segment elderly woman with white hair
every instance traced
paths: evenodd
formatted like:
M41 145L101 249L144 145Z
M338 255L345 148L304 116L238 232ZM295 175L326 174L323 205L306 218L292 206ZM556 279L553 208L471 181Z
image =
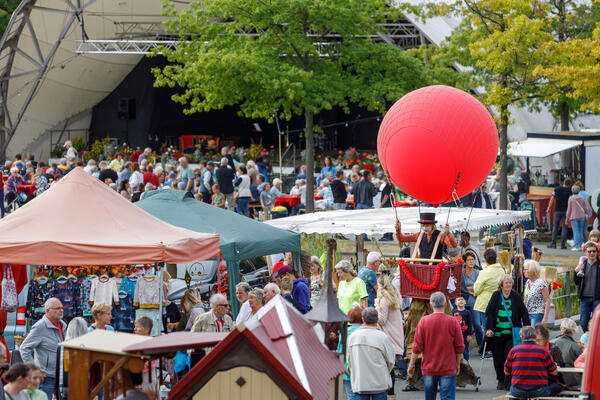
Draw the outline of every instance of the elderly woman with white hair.
M49 187L48 179L44 176L44 172L43 168L37 168L32 184L36 187L35 195L38 196L48 189Z
M336 272L339 278L339 282L337 288L337 294L338 304L341 311L346 315L352 308L354 303L360 304L363 308L367 307L368 295L365 282L357 277L357 273L352 265L349 261L344 259L337 263L335 267Z
M583 351L582 347L577 342L573 337L578 328L575 322L569 318L564 318L560 326L561 335L555 339L554 343L560 351L561 354L560 367L573 367L576 359L580 356ZM567 386L575 386L580 384L580 375L576 374L563 374L563 377Z
M334 200L332 191L330 185L330 181L327 179L323 179L321 182L321 187L318 192L318 196L322 197L322 199L316 201L315 206L316 208L327 209L333 209Z
M253 317L263 305L264 297L264 293L263 289L257 288L253 288L248 294L248 302L250 306L251 310L249 318Z
M528 313L522 298L516 291L512 290L514 281L510 274L505 274L500 277L498 284L498 290L493 293L487 306L486 311L486 336L491 347L494 362L494 366L498 383L497 390L508 390L511 381L510 376L505 376L504 371L504 363L512 347L520 343L520 338L516 328L520 328L524 326L530 325Z
M24 185L27 183L22 176L21 176L17 167L12 167L10 170L10 175L6 181L4 191L6 203L9 204L13 202L18 196L18 191L17 187L20 185Z
M534 260L527 260L524 264L524 273L526 278L528 279L525 285L525 304L530 318L531 326L535 326L536 324L541 322L544 326L547 324L547 320L550 310L550 303L551 301L548 286L544 280L540 276L540 267L538 262Z

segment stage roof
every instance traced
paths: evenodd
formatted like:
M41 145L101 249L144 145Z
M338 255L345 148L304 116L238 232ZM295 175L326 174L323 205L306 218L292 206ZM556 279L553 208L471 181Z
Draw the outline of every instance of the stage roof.
M112 39L135 38L147 31L162 29L161 0L23 0L12 16L0 46L0 74L2 81L0 96L0 122L4 118L4 128L15 134L8 146L7 154L13 154L24 149L46 131L93 107L115 89L140 60L143 56L139 54L77 54L77 47L83 38L96 39ZM190 0L176 0L180 7L186 7Z

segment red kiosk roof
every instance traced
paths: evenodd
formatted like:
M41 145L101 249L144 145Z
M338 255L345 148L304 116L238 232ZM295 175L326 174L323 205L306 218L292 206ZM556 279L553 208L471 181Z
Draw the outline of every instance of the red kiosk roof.
M223 340L227 335L227 333L207 332L174 332L166 335L158 336L137 344L126 347L122 351L132 353L142 353L146 355L151 355L162 354L172 352L179 350L194 349L214 346Z

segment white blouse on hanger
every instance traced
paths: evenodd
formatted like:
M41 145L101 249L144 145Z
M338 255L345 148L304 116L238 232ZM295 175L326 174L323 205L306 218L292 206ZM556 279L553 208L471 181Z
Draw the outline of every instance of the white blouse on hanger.
M134 296L133 303L135 307L150 309L151 308L159 308L160 301L159 297L161 288L159 279L155 276L151 275L152 276L146 276L140 277L137 281Z
M90 296L89 301L95 303L93 304L99 303L103 304L112 305L113 303L118 304L119 300L117 284L115 279L103 276L98 277L94 279L93 278L90 290Z

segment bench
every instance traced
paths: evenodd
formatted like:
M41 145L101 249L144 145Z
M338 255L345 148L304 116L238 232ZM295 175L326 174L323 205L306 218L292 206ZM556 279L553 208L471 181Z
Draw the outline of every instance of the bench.
M558 396L536 397L529 400L531 400L535 399L540 400L567 400L571 399L575 400L579 398L578 397L580 393L579 391L567 390L563 390ZM507 394L505 398L508 399L519 399L521 398L517 397Z
M554 397L550 396L552 397L538 397L527 399L530 400L576 400L579 398L577 397ZM507 395L506 398L509 399L520 399L522 398L511 396L512 395Z

